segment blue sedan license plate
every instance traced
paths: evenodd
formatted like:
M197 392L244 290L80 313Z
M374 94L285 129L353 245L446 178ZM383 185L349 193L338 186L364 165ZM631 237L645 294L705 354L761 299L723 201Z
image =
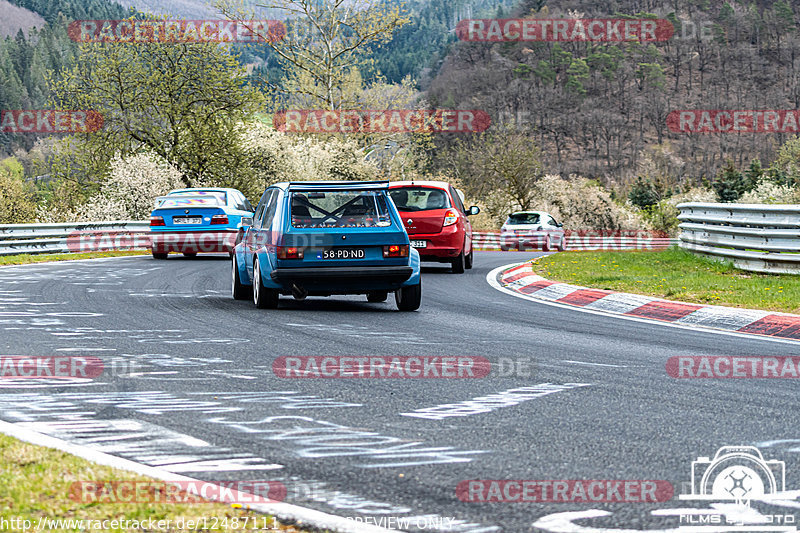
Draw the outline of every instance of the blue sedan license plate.
M367 256L364 248L337 248L336 249L324 250L316 256L319 259L331 259L335 260L348 259L363 259Z

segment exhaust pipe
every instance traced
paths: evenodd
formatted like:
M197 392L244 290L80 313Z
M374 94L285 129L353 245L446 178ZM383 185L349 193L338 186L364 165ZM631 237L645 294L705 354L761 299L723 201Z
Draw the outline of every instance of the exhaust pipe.
M306 299L308 295L308 291L304 288L300 287L296 284L293 284L291 288L292 294L295 300L301 301Z

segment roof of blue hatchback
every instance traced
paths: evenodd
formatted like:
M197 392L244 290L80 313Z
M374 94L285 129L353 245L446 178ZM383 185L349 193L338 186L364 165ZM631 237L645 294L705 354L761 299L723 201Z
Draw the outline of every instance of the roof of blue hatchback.
M375 190L388 189L389 181L308 181L286 182L278 183L272 186L287 190Z

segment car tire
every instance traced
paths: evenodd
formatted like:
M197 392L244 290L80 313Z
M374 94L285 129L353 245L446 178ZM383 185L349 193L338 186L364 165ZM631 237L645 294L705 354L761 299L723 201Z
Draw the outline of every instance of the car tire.
M469 254L466 256L465 261L465 268L469 270L473 268L474 254L474 249L475 248L471 249Z
M165 260L167 259L169 254L168 253L164 253L152 252L152 255L154 259L161 260Z
M279 295L278 290L266 288L263 284L263 280L261 276L259 263L257 257L254 258L253 295L253 300L257 309L275 309L278 307L279 299Z
M247 286L241 283L238 266L235 256L232 259L232 297L236 300L249 300L252 296L253 286Z
M388 297L388 293L380 291L378 292L371 292L367 294L367 301L373 303L381 303L386 301Z
M548 235L545 239L543 246L543 250L544 252L548 252L551 251L551 245L550 238Z
M422 296L421 281L417 284L412 286L398 288L395 292L395 300L397 306L400 311L414 311L420 308Z
M195 252L193 253L183 253L183 256L186 258L192 259L197 257L198 254Z
M451 260L452 272L457 274L461 274L465 272L465 265L466 261L465 256L463 249L462 249L461 253L455 258Z
M561 252L565 251L566 247L566 241L564 236L562 236L557 247L557 251Z
M507 252L511 249L507 246L503 245L500 246L501 251Z

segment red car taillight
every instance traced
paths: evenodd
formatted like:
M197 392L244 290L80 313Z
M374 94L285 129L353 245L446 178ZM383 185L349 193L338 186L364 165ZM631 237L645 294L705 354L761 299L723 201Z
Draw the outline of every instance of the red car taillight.
M303 249L298 247L288 247L279 246L277 249L277 255L278 259L303 259L304 255Z
M150 219L150 225L151 227L156 226L165 226L165 223L163 217L159 216L151 216Z
M444 222L443 226L447 226L455 224L458 220L458 214L454 209L450 209L445 213Z
M229 222L227 215L223 214L218 214L220 215L216 215L212 216L210 224L213 225L228 224Z
M383 247L383 258L398 257L407 257L409 253L409 246L405 245L389 245Z

